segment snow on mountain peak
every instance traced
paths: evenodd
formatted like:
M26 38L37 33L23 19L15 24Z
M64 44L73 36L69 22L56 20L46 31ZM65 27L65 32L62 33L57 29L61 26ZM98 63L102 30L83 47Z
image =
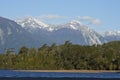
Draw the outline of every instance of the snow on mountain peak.
M104 33L103 36L120 36L120 31L108 31Z
M17 23L23 27L27 27L28 29L28 27L31 28L29 27L34 28L48 28L46 27L50 26L41 21L35 18L31 17L29 17L25 18L16 20Z
M63 25L63 27L72 29L82 31L90 31L91 33L92 30L90 28L83 24L79 21L75 20L72 20L66 24Z
M78 24L82 25L83 24L79 21L75 20L71 20L70 23L71 24Z
M87 26L83 25L80 21L75 20L71 20L71 21L65 24L55 25L49 25L41 21L40 20L33 17L27 17L20 19L16 20L16 22L24 28L30 31L30 32L36 29L43 29L51 32L55 30L57 30L63 28L67 28L75 30L80 30L78 31L85 30L90 30Z
M72 20L68 23L67 24L63 24L61 28L61 25L49 25L43 22L38 19L32 17L28 17L26 18L16 20L17 23L23 27L23 28L28 29L31 31L37 28L44 29L48 31L52 31L57 30L63 28L70 28L75 30L79 30L79 27L83 25L82 24L81 22L76 20Z

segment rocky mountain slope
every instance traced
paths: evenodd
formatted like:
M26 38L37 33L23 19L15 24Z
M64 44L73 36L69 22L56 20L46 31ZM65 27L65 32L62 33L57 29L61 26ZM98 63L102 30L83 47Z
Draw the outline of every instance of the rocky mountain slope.
M88 26L84 25L78 21L77 20L73 20L67 23L58 25L53 25L47 24L43 22L38 19L31 17L23 18L15 21L1 17L0 18L0 52L4 52L7 48L15 48L16 50L20 48L21 46L34 47L39 47L43 45L43 44L47 44L49 45L53 43L59 44L63 44L64 42L68 40L75 44L88 45L98 44L102 44L106 42L117 40L120 40L120 32L107 32L103 34L102 35L98 33L92 29L91 30Z

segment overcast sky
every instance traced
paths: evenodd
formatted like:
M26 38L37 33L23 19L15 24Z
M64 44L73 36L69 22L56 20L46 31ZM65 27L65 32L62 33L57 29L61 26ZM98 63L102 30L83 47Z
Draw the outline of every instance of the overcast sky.
M49 23L58 23L68 21L74 19L81 21L81 23L82 23L89 26L94 29L101 32L101 31L114 30L120 30L120 0L0 0L0 15L1 17L5 17L10 19L14 19L27 16L39 17L42 20Z

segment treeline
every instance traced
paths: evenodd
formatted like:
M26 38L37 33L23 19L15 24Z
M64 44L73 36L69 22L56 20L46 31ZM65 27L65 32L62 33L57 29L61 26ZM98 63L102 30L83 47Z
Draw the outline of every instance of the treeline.
M53 44L50 46L49 46L45 44L41 47L37 49L35 48L28 48L24 46L20 48L20 49L18 53L14 53L14 50L12 49L7 50L6 53L2 54L0 54L0 69L31 69L50 70L73 70L71 69L80 70L120 70L120 41L116 41L108 43L101 45L84 46L73 44L69 41L66 41L63 45L59 45Z

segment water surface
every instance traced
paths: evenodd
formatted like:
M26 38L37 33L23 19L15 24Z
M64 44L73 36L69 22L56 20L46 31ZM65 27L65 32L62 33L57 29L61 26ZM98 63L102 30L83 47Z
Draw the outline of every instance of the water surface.
M116 80L120 80L120 73L118 72L109 72L93 73L78 73L74 72L76 73L72 72L23 72L19 71L7 70L0 70L0 80L91 80L89 79L94 80L101 80L99 79L104 80L114 80L112 79Z

